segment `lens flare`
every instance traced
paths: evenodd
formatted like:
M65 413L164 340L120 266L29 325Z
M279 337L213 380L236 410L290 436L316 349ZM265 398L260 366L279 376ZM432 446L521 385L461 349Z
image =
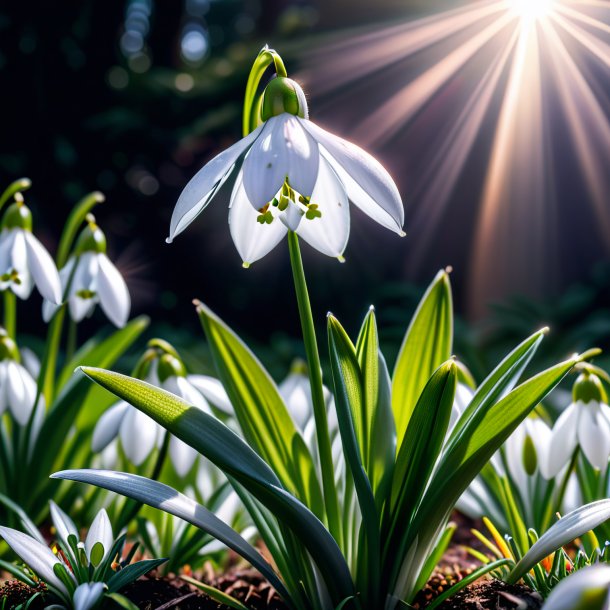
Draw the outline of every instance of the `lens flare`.
M401 184L407 206L408 253L404 271L411 279L423 279L433 267L452 263L465 276L467 309L475 316L485 312L486 303L518 293L539 297L557 291L563 283L582 276L583 267L598 260L600 249L610 253L610 84L607 77L610 64L610 3L606 0L480 0L460 3L453 9L415 20L353 31L313 50L300 76L316 101L317 119L332 121L334 128L365 147L376 148Z

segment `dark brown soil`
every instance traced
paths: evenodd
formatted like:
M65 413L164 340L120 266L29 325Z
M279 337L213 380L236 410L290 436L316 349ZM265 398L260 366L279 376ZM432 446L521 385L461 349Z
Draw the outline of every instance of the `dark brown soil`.
M8 580L0 588L0 600L7 599L7 608L13 608L25 602L38 592L45 591L45 586L41 584L37 588L32 588L22 582L15 580ZM38 596L30 606L31 610L43 610L46 606L43 596Z
M226 605L219 604L200 591L176 577L160 578L153 576L147 576L124 588L121 593L127 597L142 610L221 610L230 610ZM253 610L287 610L285 606L273 588L255 570L239 570L214 578L197 577L203 581L230 595L243 603Z
M144 577L125 587L121 592L141 610L156 610L160 608L176 610L225 610L228 606L220 605L179 579L174 579L151 577Z
M509 585L497 580L482 580L474 583L445 602L440 606L438 610L512 610L516 609L523 610L533 610L541 608L543 600L540 595L521 585Z

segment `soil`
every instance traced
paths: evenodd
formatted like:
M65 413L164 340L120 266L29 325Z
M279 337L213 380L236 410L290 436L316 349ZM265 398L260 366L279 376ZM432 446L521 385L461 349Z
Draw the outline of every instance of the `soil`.
M522 585L509 585L497 580L482 580L472 584L439 606L439 610L532 610L542 608L543 599L539 594Z
M0 588L0 600L6 599L6 605L7 609L13 608L28 601L34 595L38 592L44 592L46 587L42 584L35 588L30 587L22 582L15 580L7 580ZM43 610L46 606L42 596L38 596L30 606L30 610Z
M125 587L121 592L141 610L231 610L225 605L219 604L197 589L174 575L162 578L153 573ZM473 527L479 529L481 525L455 513L454 520L458 526L452 543L426 585L413 604L414 610L424 610L429 603L444 591L479 567L479 563L468 554L464 547L473 547L485 553L485 547L469 532ZM482 579L470 585L440 606L438 610L534 610L542 607L542 600L540 596L523 585L510 586L498 580ZM275 591L259 573L251 569L241 569L234 564L225 574L215 575L209 567L194 577L236 598L252 610L287 610ZM35 592L42 589L32 589L14 580L5 583L0 589L0 599L7 597L9 601L7 608L12 608L28 599ZM37 598L30 610L41 610L46 606L41 598Z

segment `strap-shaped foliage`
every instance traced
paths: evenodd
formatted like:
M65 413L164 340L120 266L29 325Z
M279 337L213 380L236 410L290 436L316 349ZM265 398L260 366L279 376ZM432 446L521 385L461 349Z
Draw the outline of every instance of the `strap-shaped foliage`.
M271 467L285 488L294 494L312 509L314 513L324 520L324 504L312 457L299 431L296 427L272 379L259 361L239 337L204 305L199 305L197 311L210 345L219 376L229 396L242 431L247 441Z
M409 420L423 389L435 370L451 356L453 337L453 315L451 289L447 271L440 271L424 295L412 319L405 336L396 363L392 380L392 405L395 417L398 443L399 448L406 431Z
M320 572L331 595L338 602L353 594L353 586L347 565L335 541L320 521L304 504L283 488L278 478L266 462L238 436L216 418L190 405L180 398L148 383L106 370L83 367L83 372L103 387L147 414L177 437L207 457L213 463L236 480L274 514L293 533L310 555Z

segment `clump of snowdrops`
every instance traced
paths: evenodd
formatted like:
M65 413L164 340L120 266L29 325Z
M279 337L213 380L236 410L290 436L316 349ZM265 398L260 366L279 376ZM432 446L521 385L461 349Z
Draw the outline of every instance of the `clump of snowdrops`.
M326 400L322 379L321 356L300 251L300 238L324 254L342 259L349 235L350 201L381 225L402 236L404 212L398 189L385 169L365 151L317 126L311 119L302 88L289 77L277 52L264 48L254 63L246 89L242 140L207 163L183 190L172 217L169 241L186 229L213 199L225 182L233 182L229 215L230 232L246 267L287 239L309 377L315 437L307 442L270 374L238 335L202 303L195 303L218 373L232 405L240 432L179 396L142 380L94 367L82 367L86 375L149 417L223 471L256 526L272 558L273 565L242 536L199 503L164 484L134 474L100 470L69 470L53 476L90 483L119 493L186 520L232 548L266 576L291 609L300 610L330 610L338 608L396 608L413 600L446 548L450 536L449 517L460 496L527 415L584 359L577 355L535 374L523 375L547 330L537 331L514 348L479 385L453 427L449 427L458 379L458 365L452 357L453 323L452 298L448 273L442 270L433 281L409 323L397 361L390 368L380 350L375 311L371 307L356 335L350 335L332 313L327 316L327 357L334 402ZM261 78L270 69L276 74L261 92ZM336 419L338 434L328 422ZM341 459L333 450L338 441Z

